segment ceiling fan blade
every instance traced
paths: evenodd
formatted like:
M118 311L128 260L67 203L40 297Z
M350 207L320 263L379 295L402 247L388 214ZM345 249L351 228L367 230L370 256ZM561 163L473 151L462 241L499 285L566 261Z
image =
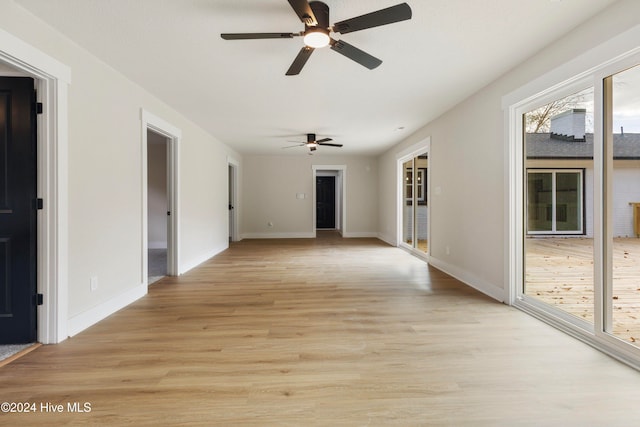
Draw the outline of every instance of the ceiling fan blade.
M304 46L300 51L286 73L287 76L299 74L302 69L312 53L315 49L307 46Z
M323 146L340 147L344 146L343 145L343 144L330 143L326 143L320 142L318 140L317 144Z
M282 149L294 148L295 147L305 146L307 144L305 143L301 143L294 145L290 146L282 147Z
M312 9L307 0L288 0L289 3L303 23L308 26L316 26L318 22Z
M344 34L369 28L385 25L410 19L412 17L412 13L411 9L407 3L403 3L394 6L349 19L334 24L332 31Z
M325 138L323 139L317 140L316 143L320 143L319 144L331 141L333 140L330 138Z
M371 70L379 66L382 62L381 60L341 40L337 40L331 39L331 49L339 53Z
M238 40L261 39L269 39L292 38L301 34L296 33L222 33L221 38L228 40Z

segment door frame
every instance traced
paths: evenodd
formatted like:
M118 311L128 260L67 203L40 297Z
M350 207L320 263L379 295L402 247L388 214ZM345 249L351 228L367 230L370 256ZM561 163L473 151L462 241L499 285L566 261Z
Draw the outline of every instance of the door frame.
M341 224L339 212L341 206L340 197L339 176L337 171L318 171L316 175L316 187L315 191L316 197L316 203L315 207L316 217L316 230L317 228L317 177L329 177L334 178L333 183L334 197L333 204L334 228L321 228L321 230L340 230Z
M605 154L603 146L604 113L601 109L605 102L603 79L619 71L637 65L640 60L640 48L637 43L640 33L640 24L569 61L564 63L506 95L502 97L504 124L504 137L506 195L504 208L505 228L505 262L504 283L509 284L505 287L503 301L537 318L617 359L640 370L640 360L637 349L609 335L604 329L607 314L604 310L604 300L609 298L606 279L610 271L611 250L608 240L612 234L610 204L605 203L611 192L605 187L611 180L605 180ZM533 304L523 299L521 293L524 267L523 256L523 244L525 228L524 219L523 127L522 116L528 111L562 96L577 92L588 86L594 86L594 202L593 210L594 262L594 324L589 328L582 327L572 317Z
M231 157L227 157L228 168L231 168L231 179L228 185L231 198L230 202L234 208L231 211L229 228L231 240L232 242L236 242L240 240L239 227L239 206L238 199L239 189L238 180L240 163L235 159Z
M344 237L348 237L346 226L347 200L346 187L346 178L347 165L312 165L312 221L313 237L317 237L316 218L316 176L322 176L322 173L329 172L336 177L336 230Z
M0 29L0 62L16 70L16 75L26 76L34 78L37 92L37 101L43 104L43 113L37 116L37 142L38 170L37 174L38 197L44 200L44 208L38 212L37 224L37 291L43 295L43 304L37 309L37 340L42 343L51 344L60 342L68 337L68 133L68 86L71 82L71 71L69 67L5 31ZM11 72L3 74L11 77Z
M179 150L182 131L178 128L141 107L141 160L142 219L141 248L142 246L141 283L148 288L148 181L147 177L148 165L148 152L147 131L150 130L165 137L167 141L167 196L170 215L168 223L167 242L167 275L174 276L181 275L179 259L180 238L179 225L180 212L179 193Z
M425 253L405 243L403 237L403 222L404 214L403 207L405 202L404 197L404 163L415 158L420 155L427 153L429 160L429 166L427 169L427 205L428 209L427 224L427 231L429 248L432 248L431 219L431 193L430 189L431 181L431 157L430 148L432 138L428 137L423 140L411 146L396 155L396 172L397 176L396 181L397 185L396 216L396 245L422 258L429 260L431 250Z

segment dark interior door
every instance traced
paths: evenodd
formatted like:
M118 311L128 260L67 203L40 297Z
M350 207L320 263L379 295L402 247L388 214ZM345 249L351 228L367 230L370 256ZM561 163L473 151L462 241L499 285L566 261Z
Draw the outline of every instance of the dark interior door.
M30 343L36 341L36 244L36 215L37 179L34 80L29 78L0 78L0 344Z
M328 176L326 177L316 177L316 228L321 229L335 229L335 206L335 177Z

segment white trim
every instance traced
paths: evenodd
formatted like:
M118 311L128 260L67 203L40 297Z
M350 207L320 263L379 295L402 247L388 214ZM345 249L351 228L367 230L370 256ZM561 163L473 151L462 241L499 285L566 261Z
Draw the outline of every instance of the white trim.
M246 233L241 235L242 239L278 239L301 238L316 238L316 232L282 232L280 233Z
M0 29L0 59L14 67L25 72L29 75L39 77L53 77L56 81L60 81L68 85L71 83L71 69L66 65L62 63L43 52L5 31Z
M168 165L167 169L168 183L167 197L170 211L169 230L167 237L167 252L168 266L167 273L174 276L182 274L180 262L180 226L179 171L179 157L182 133L180 129L141 107L141 191L142 197L141 204L142 208L141 221L142 225L141 236L142 259L140 273L141 282L148 287L148 199L147 164L148 160L147 151L147 131L151 130L166 137L168 146Z
M431 159L430 153L431 141L431 137L429 136L419 142L410 146L396 154L396 242L395 246L404 249L417 256L424 259L428 262L430 258L430 251L425 253L404 242L403 222L404 218L404 213L403 208L405 203L404 192L404 163L415 158L420 155L427 153L430 162ZM427 232L429 247L432 245L431 240L431 164L427 169L427 207L428 211L427 222Z
M422 154L430 149L431 138L432 137L428 136L420 141L412 145L397 153L396 154L396 160L406 159L405 161L415 157Z
M502 288L496 287L495 284L485 281L475 276L467 271L447 262L431 256L429 258L429 265L434 267L475 289L484 294L501 302L505 302L505 290Z
M333 171L337 172L338 181L341 186L342 203L340 207L342 213L340 221L340 230L343 237L348 236L346 217L347 219L347 165L312 165L312 223L313 237L316 237L316 177L318 176L318 172L323 171Z
M43 114L38 116L38 196L44 199L44 209L38 213L38 292L44 295L44 304L38 308L38 325L37 338L39 342L47 344L60 342L68 337L68 146L68 86L71 81L71 69L67 66L3 30L0 29L0 61L36 79L39 101L43 103Z
M130 290L84 312L69 319L69 336L73 336L95 324L121 309L141 298L147 294L147 284L142 284Z
M343 233L342 237L347 238L377 238L379 237L379 233L375 232L350 232L346 233Z
M315 177L334 177L334 189L335 197L334 204L335 202L334 217L334 226L333 230L335 230L343 234L342 227L342 219L341 215L342 209L342 187L341 176L339 171L332 171L318 170ZM317 189L313 192L317 191Z
M392 238L390 236L386 235L383 233L378 233L376 236L378 239L386 243L391 246L396 247L398 246L397 242Z
M205 262L226 249L227 249L227 245L226 247L219 248L209 252L209 254L204 255L200 257L194 261L187 264L183 265L180 274L184 274L194 268Z
M640 24L608 40L522 86L502 97L502 108L507 109L513 106L525 104L546 94L552 93L572 82L593 75L598 71L638 53L640 49L637 42L640 38Z

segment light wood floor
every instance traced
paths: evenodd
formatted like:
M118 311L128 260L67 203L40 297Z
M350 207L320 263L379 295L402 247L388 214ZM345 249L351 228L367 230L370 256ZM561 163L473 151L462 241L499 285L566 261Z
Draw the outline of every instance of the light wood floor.
M166 278L151 287L149 295L60 345L45 345L0 369L0 401L61 404L89 402L91 413L0 414L0 426L122 425L277 426L627 426L640 425L640 373L519 311L488 298L404 252L373 239L338 239L326 237L315 240L242 241L180 278Z

